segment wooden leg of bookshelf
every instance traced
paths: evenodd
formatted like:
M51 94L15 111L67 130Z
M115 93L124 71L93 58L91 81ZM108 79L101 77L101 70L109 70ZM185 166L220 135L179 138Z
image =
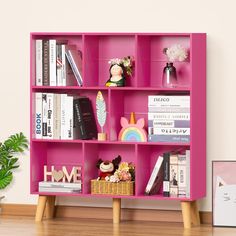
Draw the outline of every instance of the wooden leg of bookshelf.
M121 213L121 199L119 198L113 198L113 223L117 224L120 223Z
M55 206L55 204L56 196L47 196L46 211L46 217L47 219L51 219L54 218Z
M44 211L46 206L47 198L47 196L43 196L39 195L37 208L36 212L35 221L38 222L42 221L43 215L44 215Z
M191 204L191 217L193 225L198 226L200 225L200 217L198 208L197 201L192 201Z
M186 202L188 201L184 202L185 201L181 202L182 213L183 217L184 228L191 228L191 202Z

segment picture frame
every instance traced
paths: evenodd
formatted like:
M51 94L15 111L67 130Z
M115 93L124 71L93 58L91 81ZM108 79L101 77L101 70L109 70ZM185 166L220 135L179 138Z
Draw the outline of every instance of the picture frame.
M215 227L236 227L236 219L235 215L236 209L236 161L232 160L226 160L222 161L212 161L212 225Z

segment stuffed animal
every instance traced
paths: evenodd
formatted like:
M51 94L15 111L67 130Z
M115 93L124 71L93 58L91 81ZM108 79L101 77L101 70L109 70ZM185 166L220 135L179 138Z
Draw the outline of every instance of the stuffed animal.
M116 169L118 169L119 164L121 161L121 157L119 154L116 158L111 161L108 160L104 161L101 159L99 159L96 166L97 166L97 167L100 171L99 176L97 180L105 180L105 178L110 176L114 173Z

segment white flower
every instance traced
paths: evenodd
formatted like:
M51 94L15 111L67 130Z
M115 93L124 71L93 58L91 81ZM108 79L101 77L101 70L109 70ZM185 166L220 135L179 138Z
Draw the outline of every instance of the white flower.
M118 176L115 174L111 176L110 177L110 182L119 182L120 181Z
M166 53L167 56L169 61L173 62L176 61L185 61L183 60L187 59L188 55L187 49L181 46L181 45L176 44L174 45L169 48L167 48Z
M105 178L105 181L109 181L110 179L109 175L108 177L107 175Z

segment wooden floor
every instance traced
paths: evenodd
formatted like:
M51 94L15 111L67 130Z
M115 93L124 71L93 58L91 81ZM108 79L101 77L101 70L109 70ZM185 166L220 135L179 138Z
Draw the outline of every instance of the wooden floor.
M200 227L196 227L189 230L184 230L182 224L178 223L162 223L138 221L124 221L119 225L113 225L112 220L70 219L62 219L46 220L41 223L35 223L33 218L28 217L7 217L5 216L0 218L0 236L74 236L120 236L118 235L127 236L146 236L150 235L167 236L228 236L236 236L236 228L213 228L209 225L204 225Z

